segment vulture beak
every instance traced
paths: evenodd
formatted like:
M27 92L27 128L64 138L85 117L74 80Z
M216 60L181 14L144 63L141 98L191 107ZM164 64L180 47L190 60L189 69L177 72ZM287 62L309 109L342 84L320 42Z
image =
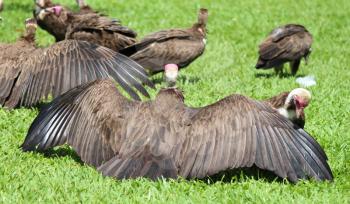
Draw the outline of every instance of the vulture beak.
M164 69L165 71L165 79L168 84L168 87L174 87L176 83L176 81L178 74L178 66L175 64L167 64Z
M308 102L302 99L302 97L298 96L294 96L294 101L296 109L296 117L299 119L304 119L305 117L304 112L304 108L308 106Z

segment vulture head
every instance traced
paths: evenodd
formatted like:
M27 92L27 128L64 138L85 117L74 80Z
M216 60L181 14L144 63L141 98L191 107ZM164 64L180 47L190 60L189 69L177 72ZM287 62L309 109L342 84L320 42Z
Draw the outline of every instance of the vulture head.
M199 10L198 17L198 22L193 25L193 27L199 31L204 37L206 37L206 33L207 33L206 27L208 15L208 10L204 8L202 8Z
M37 27L37 25L36 20L32 18L29 18L25 20L25 32L22 36L22 40L23 39L29 42L34 42L35 44L35 35Z
M304 128L305 123L305 119L304 110L308 105L311 99L311 93L307 90L302 88L299 88L292 90L288 95L285 102L283 107L278 109L279 113L288 118L296 124L300 126L302 128Z
M176 82L178 74L178 66L175 64L166 64L164 70L166 71L164 72L165 80L166 82L168 87L174 87L176 84Z

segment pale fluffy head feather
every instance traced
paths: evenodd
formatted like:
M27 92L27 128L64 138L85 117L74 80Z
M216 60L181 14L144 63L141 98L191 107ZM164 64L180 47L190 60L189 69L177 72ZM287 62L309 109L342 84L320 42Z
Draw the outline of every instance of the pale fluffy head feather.
M285 104L288 105L293 98L293 97L297 97L296 96L303 100L306 104L307 106L311 100L311 92L303 88L295 88L297 89L293 89L289 94L286 100Z

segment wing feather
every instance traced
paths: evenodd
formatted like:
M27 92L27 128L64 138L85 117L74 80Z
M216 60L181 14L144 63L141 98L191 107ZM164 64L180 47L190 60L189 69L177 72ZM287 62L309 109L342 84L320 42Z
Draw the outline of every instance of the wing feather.
M201 177L229 170L234 168L249 167L254 164L260 168L271 171L283 178L287 178L294 182L302 178L311 177L317 180L332 180L333 176L327 163L327 159L324 152L312 137L279 114L269 105L263 102L258 102L239 95L233 95L222 100L199 111L192 120L191 126L184 135L186 135L185 144L190 140L198 141L198 145L192 145L192 149L187 147L178 151L187 151L185 157L192 157L193 154L197 155L194 160L185 160L181 166L187 170L180 169L179 171L182 177ZM222 143L217 143L218 138L222 141L229 141L230 145ZM224 150L225 154L219 149L230 148L230 150ZM189 172L188 169L191 165L193 167ZM213 145L208 149L207 144ZM216 144L214 150L211 148ZM217 160L214 163L212 159Z
M134 89L148 97L149 95L142 83L147 85L153 87L152 83L148 78L143 68L135 62L126 57L106 48L88 43L83 41L66 40L55 44L47 49L38 49L29 55L20 65L22 72L16 82L16 86L20 93L9 97L8 100L13 101L12 106L19 104L30 106L37 104L42 98L47 97L51 92L54 98L79 85L98 79L113 78L135 99L140 100L140 98ZM10 85L6 85L8 88Z
M121 131L114 123L107 125L103 122L110 117L113 120L121 120L119 115L125 110L125 98L118 93L114 85L111 81L106 80L104 81L98 81L80 86L55 99L51 104L43 108L39 115L30 127L27 137L22 145L22 149L26 151L43 150L67 143L71 145L82 159L85 162L96 167L112 158L114 154L113 147L112 138ZM108 103L108 105L99 105L104 102ZM116 113L116 109L121 111Z

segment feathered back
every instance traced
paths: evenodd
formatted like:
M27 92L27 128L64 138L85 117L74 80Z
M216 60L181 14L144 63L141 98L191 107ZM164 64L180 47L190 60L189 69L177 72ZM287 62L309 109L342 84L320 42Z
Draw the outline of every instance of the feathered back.
M327 156L319 144L307 133L282 116L267 103L256 101L241 95L231 95L213 104L204 107L196 108L187 107L183 102L182 94L175 89L167 89L160 91L155 100L148 102L135 102L129 101L119 94L113 83L106 81L97 81L68 92L55 100L49 105L43 109L33 123L22 146L24 151L43 150L65 143L70 144L77 152L84 162L97 168L103 175L112 176L119 179L126 178L145 177L156 179L162 176L168 178L176 178L180 176L186 178L201 178L238 168L256 166L262 169L268 170L283 178L296 182L300 179L313 178L317 180L332 180L333 176L327 161Z

